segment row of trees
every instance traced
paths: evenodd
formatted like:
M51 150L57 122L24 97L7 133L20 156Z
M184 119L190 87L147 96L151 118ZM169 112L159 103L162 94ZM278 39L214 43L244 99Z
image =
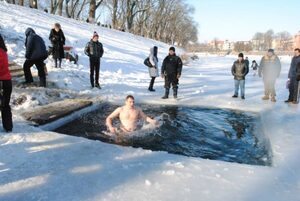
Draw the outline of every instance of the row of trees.
M267 31L263 33L264 32L258 32L253 36L252 41L254 44L253 43L253 48L257 50L264 50L270 48L272 48L274 40L277 44L276 45L280 47L281 50L285 51L289 50L290 46L290 41L292 40L292 36L289 32L285 31L279 32L280 33L276 33L271 29Z
M109 25L110 28L126 30L131 33L140 35L172 44L176 44L180 46L185 46L192 42L196 42L198 39L197 25L191 16L194 12L194 8L189 5L183 0L50 0L49 5L49 11L51 14L55 14L79 20L86 20L91 23L99 22L99 19L104 18L109 19L104 23ZM39 0L6 0L7 2L24 6L28 5L32 8L38 8Z
M288 51L292 49L293 47L293 40L292 36L289 32L285 31L280 32L276 33L271 29L264 32L259 32L255 33L252 39L249 43L241 42L236 42L234 45L234 50L237 51L250 51L255 50L262 51L266 50L270 48L276 48L277 50L284 51Z

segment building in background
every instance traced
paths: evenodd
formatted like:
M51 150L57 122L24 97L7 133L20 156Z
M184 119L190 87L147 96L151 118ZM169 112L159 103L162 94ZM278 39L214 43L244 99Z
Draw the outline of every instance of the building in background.
M295 33L294 40L294 47L296 48L300 48L300 30L296 35Z

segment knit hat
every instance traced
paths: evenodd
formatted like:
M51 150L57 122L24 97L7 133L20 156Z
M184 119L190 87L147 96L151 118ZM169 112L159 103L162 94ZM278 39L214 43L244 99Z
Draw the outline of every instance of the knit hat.
M268 49L268 52L274 53L274 49Z
M239 53L238 57L242 57L243 58L244 57L243 53Z
M175 52L175 47L171 47L170 46L169 51L171 50Z
M100 37L99 36L96 31L94 31L93 36L92 38L96 37Z

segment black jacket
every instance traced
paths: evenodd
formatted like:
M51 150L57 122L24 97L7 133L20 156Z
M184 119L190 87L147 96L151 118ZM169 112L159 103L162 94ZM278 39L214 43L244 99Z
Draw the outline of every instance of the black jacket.
M51 29L50 35L49 36L49 40L51 41L53 48L52 52L53 56L53 58L64 58L64 51L63 47L65 44L65 37L63 31L61 29L57 32L55 29Z
M175 55L169 55L166 57L165 58L162 65L161 72L162 75L177 74L181 75L182 67L182 62L181 58L174 54Z
M25 32L26 38L25 43L26 51L25 55L26 59L31 60L33 60L46 59L48 55L45 44L42 38L35 33L33 29L29 28L27 28L27 30Z
M299 81L300 81L300 63L298 63L296 67L296 80Z
M296 72L297 64L300 63L300 56L294 56L292 59L288 75L288 79L289 78L291 79L296 77Z
M245 76L248 74L249 70L249 68L247 64L244 59L242 62L239 62L238 60L234 62L231 70L232 74L233 75L235 80L245 80Z
M104 52L102 43L98 42L99 41L95 42L92 40L89 42L88 42L85 48L85 54L91 58L100 58L102 57Z

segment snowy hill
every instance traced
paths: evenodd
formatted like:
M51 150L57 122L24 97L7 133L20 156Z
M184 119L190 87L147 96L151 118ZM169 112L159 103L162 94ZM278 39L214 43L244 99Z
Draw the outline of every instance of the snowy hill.
M288 93L284 86L291 57L282 57L283 70L277 83L278 103L262 102L263 86L261 78L248 75L246 85L246 100L232 99L233 87L233 80L230 69L235 57L230 56L224 57L199 55L200 59L184 67L179 87L179 100L162 100L163 90L163 80L158 78L155 84L156 92L152 94L146 90L149 82L148 70L142 63L153 45L158 46L160 63L168 51L168 45L134 35L100 27L1 2L0 7L0 30L8 44L10 60L22 65L24 58L24 32L27 27L32 27L49 45L48 35L54 23L59 21L67 39L67 44L74 46L80 57L79 66L64 61L61 69L52 68L51 59L47 61L49 74L48 79L56 84L59 89L55 91L41 88L26 89L14 88L11 102L22 96L26 96L25 103L18 105L13 103L14 127L13 133L0 133L0 200L49 200L54 201L69 200L159 200L248 201L256 200L265 201L300 201L300 146L300 112L299 106L283 104ZM270 167L248 165L174 155L166 153L107 144L82 138L67 136L30 126L21 116L22 112L58 99L80 97L99 98L105 101L121 103L128 93L135 95L138 103L144 103L162 105L170 104L179 106L190 105L225 108L256 112L260 115L264 132L270 141L274 164ZM83 49L95 29L99 34L105 50L101 65L100 82L103 86L103 90L89 89L89 74L88 59L83 53ZM260 57L249 57L259 61Z

